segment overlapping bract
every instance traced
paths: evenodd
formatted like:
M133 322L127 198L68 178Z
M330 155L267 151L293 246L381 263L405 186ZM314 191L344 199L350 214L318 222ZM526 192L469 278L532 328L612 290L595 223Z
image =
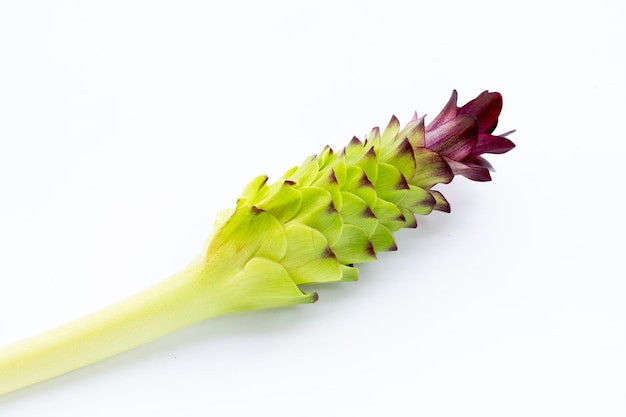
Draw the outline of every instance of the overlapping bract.
M359 274L353 264L375 260L378 252L397 250L392 233L404 227L417 227L416 214L424 215L436 210L448 212L450 207L444 196L432 188L437 184L450 182L456 174L480 181L489 181L489 164L480 156L484 153L504 153L515 145L503 136L492 136L502 105L500 94L485 92L462 107L456 106L456 91L438 116L426 128L423 118L414 117L403 129L395 115L383 131L375 127L363 142L355 137L341 152L335 152L329 147L285 173L276 183L268 184L267 176L259 176L249 183L238 200L234 216L226 223L230 231L227 236L243 247L254 241L255 249L240 259L248 270L250 262L269 269L265 272L276 274L277 268L291 280L290 286L325 282L355 280ZM233 223L232 218L243 212L249 213L246 225ZM255 218L264 225L260 228L252 226Z

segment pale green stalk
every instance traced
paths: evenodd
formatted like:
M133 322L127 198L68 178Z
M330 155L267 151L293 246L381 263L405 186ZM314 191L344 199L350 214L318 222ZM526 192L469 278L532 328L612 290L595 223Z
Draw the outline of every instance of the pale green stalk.
M249 258L250 252L226 244L217 246L213 245L187 268L150 288L108 307L77 320L0 350L0 395L40 382L113 356L141 345L179 329L214 316L231 312L273 307L315 301L318 296L303 294L278 265L263 258ZM219 239L222 225L216 224L216 239ZM242 276L246 278L245 288L241 287Z
M204 282L200 277L206 273L206 265L196 264L154 286L107 308L37 336L22 341L0 351L0 395L56 376L107 358L153 340L168 333L220 313L218 306L210 300L213 291L199 291Z

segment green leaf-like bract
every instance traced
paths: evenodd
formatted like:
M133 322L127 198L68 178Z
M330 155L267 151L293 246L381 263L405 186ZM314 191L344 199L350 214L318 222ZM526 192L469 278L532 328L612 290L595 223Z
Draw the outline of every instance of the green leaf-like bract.
M429 149L419 146L413 147L407 138L412 137L416 143L423 143L423 124L415 124L401 139L391 125L380 135L377 129L363 142L355 138L341 152L334 152L327 146L320 155L307 158L301 165L290 170L277 182L269 185L265 176L257 177L245 188L232 216L223 227L232 226L232 232L223 238L216 236L209 247L209 252L219 250L229 241L248 247L247 263L260 256L282 266L296 285L348 280L354 280L357 276L356 264L375 260L377 253L398 249L392 234L403 227L416 227L415 214L428 214L434 209L446 211L450 208L446 200L431 189L436 183L448 183L453 177L452 171L441 156ZM248 213L244 225L240 213ZM269 222L265 218L269 216L275 221ZM256 222L263 223L264 227L257 226Z

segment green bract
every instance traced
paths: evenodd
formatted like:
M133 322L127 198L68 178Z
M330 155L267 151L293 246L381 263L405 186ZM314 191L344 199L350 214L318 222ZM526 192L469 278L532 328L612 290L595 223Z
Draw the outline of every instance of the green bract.
M457 174L481 181L490 180L489 165L481 154L506 152L515 145L503 136L492 135L503 103L499 94L485 92L459 109L454 92L449 102L429 126L425 126L424 119L415 117L401 129L398 119L393 117L382 133L375 127L364 141L354 138L339 153L326 146L319 155L307 158L302 164L289 170L278 180L270 184L266 175L253 179L244 189L234 208L219 215L206 250L186 269L153 287L91 315L43 334L0 350L0 395L81 367L140 345L177 329L220 314L314 302L318 295L303 292L301 285L356 280L358 276L357 264L375 260L378 252L397 250L393 233L404 227L417 227L415 215L427 215L433 210L449 212L450 206L441 193L432 189L436 184L449 183Z
M392 233L403 227L416 227L415 214L428 214L434 209L449 211L449 205L440 193L431 189L435 184L452 180L453 174L447 163L435 152L424 147L424 126L422 121L413 121L400 133L398 120L393 118L381 135L376 128L363 143L355 137L341 152L334 152L327 146L320 155L308 158L300 165L286 172L282 178L270 185L265 176L257 177L245 188L232 216L222 227L229 231L222 240L220 231L209 247L209 255L222 249L227 242L240 242L254 252L246 255L245 263L259 257L270 260L285 270L296 285L347 280L355 280L358 274L354 264L375 260L377 252L397 250ZM250 227L256 231L251 242Z

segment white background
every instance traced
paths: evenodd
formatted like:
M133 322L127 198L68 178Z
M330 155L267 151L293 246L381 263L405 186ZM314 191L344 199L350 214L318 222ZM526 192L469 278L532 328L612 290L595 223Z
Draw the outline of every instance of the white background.
M218 210L232 206L245 183L262 172L274 178L328 144L339 150L354 135L363 136L373 125L385 125L392 113L407 122L414 110L434 117L455 87L464 103L485 89L502 92L505 104L498 132L515 129L516 150L490 159L497 169L492 183L474 183L461 178L441 188L451 203L453 212L420 218L420 228L398 233L399 250L361 268L361 281L316 288L322 298L314 305L216 318L107 361L0 398L0 416L62 415L67 416L255 416L626 416L626 328L623 179L625 66L623 44L626 34L617 2L383 1L272 1L263 2L61 1L54 2L4 1L0 5L0 345L5 345L97 309L145 287L186 265L202 247Z

